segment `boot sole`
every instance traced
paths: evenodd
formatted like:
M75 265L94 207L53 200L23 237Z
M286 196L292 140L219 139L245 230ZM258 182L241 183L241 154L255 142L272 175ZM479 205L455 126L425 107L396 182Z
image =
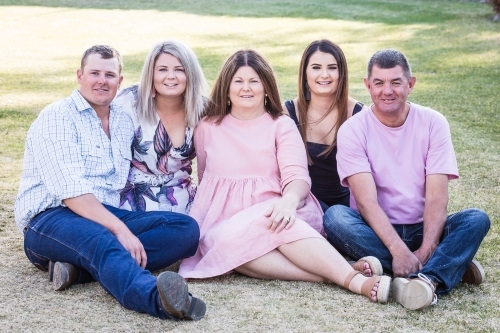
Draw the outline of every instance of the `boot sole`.
M166 311L175 318L184 319L184 313L188 313L190 307L190 303L187 283L181 276L173 272L166 271L160 274L157 279L157 288L160 295L161 302Z
M183 312L184 318L185 319L194 320L192 321L197 321L204 317L204 316L206 312L206 305L202 300L195 297L191 297L191 302L190 307L187 313Z
M53 286L55 291L61 291L67 289L75 283L77 272L75 267L67 263L56 262L53 264L52 275L52 280ZM49 279L51 277L49 273Z

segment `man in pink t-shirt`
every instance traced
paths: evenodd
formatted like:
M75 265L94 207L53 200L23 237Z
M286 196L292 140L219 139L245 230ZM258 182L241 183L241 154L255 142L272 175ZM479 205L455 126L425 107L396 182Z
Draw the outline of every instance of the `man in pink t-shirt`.
M337 139L338 151L337 156L338 170L342 185L350 188L351 193L350 208L340 205L333 206L324 215L324 225L329 241L340 251L355 259L370 255L375 256L380 260L385 271L393 274L392 296L407 309L421 309L437 302L436 295L450 292L461 281L479 285L484 279L484 271L479 263L473 259L490 226L490 220L486 213L478 209L469 209L447 216L448 192L448 180L459 178L457 164L452 144L449 126L445 117L432 109L408 102L408 97L415 85L416 77L412 76L409 63L401 52L394 50L381 50L374 54L368 63L368 77L364 80L373 101L372 106L346 121L339 130Z

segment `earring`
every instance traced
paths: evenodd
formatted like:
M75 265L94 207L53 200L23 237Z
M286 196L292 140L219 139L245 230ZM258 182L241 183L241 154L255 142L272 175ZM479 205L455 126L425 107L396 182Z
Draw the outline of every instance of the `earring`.
M267 96L269 95L265 94L264 104L266 107L267 103Z
M227 106L230 106L231 105L231 101L230 100L229 95L227 95Z
M306 101L310 101L311 97L310 88L307 82L306 83L305 99Z

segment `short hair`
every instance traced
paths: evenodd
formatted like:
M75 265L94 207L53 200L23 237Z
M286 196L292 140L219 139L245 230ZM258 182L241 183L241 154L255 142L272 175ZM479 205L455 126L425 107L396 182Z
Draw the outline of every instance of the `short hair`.
M376 66L382 69L388 69L393 68L397 66L401 66L404 72L404 76L409 80L411 79L411 68L407 58L403 53L397 50L391 49L384 49L376 52L370 59L368 63L367 70L367 77L370 78L372 73L373 66Z
M307 89L307 77L306 72L311 56L317 52L321 52L331 54L337 62L339 74L338 84L333 101L325 115L329 114L336 106L339 112L337 123L333 125L331 131L335 131L334 141L318 156L328 155L336 147L336 133L339 127L347 120L348 112L348 100L349 96L348 87L348 70L346 58L341 48L336 44L326 39L314 41L306 47L302 56L299 69L298 82L298 94L297 103L300 122L299 130L304 143L306 144L307 126L307 112L309 104L305 97ZM311 166L312 163L307 148L308 161Z
M85 51L82 56L81 61L81 70L83 71L85 65L88 57L92 54L100 54L102 59L109 59L116 58L119 63L119 72L121 73L123 66L123 60L120 54L117 50L112 47L105 45L94 45Z
M267 103L265 106L267 112L275 119L283 114L277 82L272 68L265 58L257 52L250 49L239 50L228 58L222 68L215 82L211 95L211 99L207 106L205 113L208 119L213 121L217 124L220 124L225 116L230 113L232 105L228 105L227 101L231 82L238 69L245 66L251 67L258 75L264 87L264 92L268 96L264 98Z
M146 57L144 65L141 73L136 108L139 119L152 123L156 123L156 115L155 102L153 97L154 77L154 70L156 62L159 56L164 53L169 54L177 58L184 68L187 80L186 89L184 95L184 102L186 118L186 126L194 128L202 117L206 101L205 95L208 89L207 84L200 65L194 52L189 47L178 41L174 40L168 40L159 43L154 46Z

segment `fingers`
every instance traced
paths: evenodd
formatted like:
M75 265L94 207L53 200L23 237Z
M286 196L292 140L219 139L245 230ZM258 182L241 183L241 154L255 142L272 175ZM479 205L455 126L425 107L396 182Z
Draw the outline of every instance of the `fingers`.
M287 228L287 230L291 228L295 222L296 218L295 214L294 216L293 214L290 218L289 224L288 222L285 228L286 230Z
M273 232L280 233L282 230L287 229L287 230L291 228L295 222L295 216L293 215L289 217L283 217L276 226L277 227L273 230L270 230Z
M147 257L146 252L143 247L141 253L141 261L140 266L144 269L145 269L147 262Z
M286 201L280 200L273 204L272 204L264 214L268 218L267 228L272 232L276 232L278 233L285 229L292 227L295 222L295 218L296 210L294 205L289 205Z
M136 263L144 269L146 266L147 260L147 256L144 248L141 242L137 239L136 240L133 245L133 250L129 252L133 255L132 256L136 261Z
M125 249L129 252L131 256L136 262L140 266L144 269L147 263L147 255L145 250L142 244L138 238L135 235L131 234L126 236L120 235L116 236Z
M274 208L274 203L273 206L272 204L264 214L266 217L270 217L273 212Z

